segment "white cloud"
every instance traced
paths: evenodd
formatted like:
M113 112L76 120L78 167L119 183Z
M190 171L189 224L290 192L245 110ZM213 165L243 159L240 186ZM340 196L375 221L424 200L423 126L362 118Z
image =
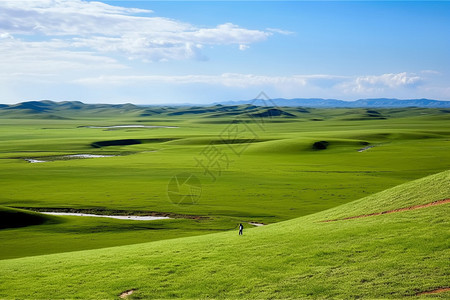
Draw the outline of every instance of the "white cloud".
M180 85L202 84L212 86L221 86L229 88L245 89L256 87L263 90L268 88L283 92L288 91L297 97L301 96L301 93L305 91L315 91L318 95L326 93L330 95L349 95L369 97L376 94L384 94L386 95L404 88L413 90L419 86L422 81L421 77L404 73L360 76L342 76L322 74L281 76L273 76L249 74L227 73L216 75L192 75L170 76L164 75L130 76L104 76L83 78L75 80L73 83L92 86L131 86L159 84Z
M227 23L216 26L216 28L205 28L188 31L184 32L180 34L180 38L189 41L195 41L199 43L208 44L217 44L221 45L236 44L247 44L262 41L269 37L271 33L258 30L251 30L240 27L231 23Z
M383 92L387 90L402 88L413 88L421 84L423 79L416 75L404 72L400 73L390 73L378 75L359 76L350 81L343 82L340 86L344 91L352 93L359 93L364 94L377 92L378 93Z
M8 75L18 73L39 73L43 75L49 73L61 75L61 72L67 72L87 70L112 70L126 68L122 64L118 63L115 59L98 55L95 53L87 51L75 51L66 49L69 45L64 41L58 40L54 40L43 42L27 42L15 39L10 39L0 43L0 66L1 64L0 74Z
M136 13L149 13L152 11L141 10L112 6L99 2L91 2L76 0L43 0L27 1L18 0L14 1L0 1L0 26L3 28L8 28L10 32L21 34L31 34L58 35L101 34L113 34L119 30L129 30L134 21L140 19L129 15Z
M447 99L450 95L448 87L444 85L436 85L421 79L413 79L416 75L399 73L395 76L389 73L379 75L345 76L322 74L281 76L234 73L213 74L169 75L117 75L122 73L112 69L103 76L92 76L90 71L82 73L76 73L76 76L60 78L59 72L53 73L47 69L44 77L39 71L33 73L31 69L22 69L24 71L0 75L0 89L0 96L5 97L5 89L15 99L21 99L25 98L66 99L93 101L118 102L129 101L137 103L186 102L211 102L219 99L226 100L251 97L262 91L268 92L269 96L290 98L301 97L307 98L311 97L334 98L350 100L354 99L379 97L410 98L426 97L440 99ZM56 91L49 94L50 87L56 87ZM13 87L22 87L26 85L26 89L18 89ZM85 65L91 65L88 58ZM124 72L132 72L131 68ZM46 86L47 90L41 87Z
M140 76L102 76L91 78L87 78L75 80L76 83L91 85L101 85L105 84L122 85L148 84L159 83L182 84L195 84L220 85L228 87L244 88L251 86L260 86L269 85L274 86L287 84L297 86L304 86L307 82L305 78L301 76L270 76L247 74L225 73L220 75L193 75L171 76L158 75Z
M421 74L436 75L440 75L443 73L433 70L423 70L419 72L423 73Z
M239 50L244 51L249 48L249 46L244 44L240 44L239 46Z
M2 33L2 38L8 37L12 34L22 38L26 43L26 36L34 35L34 42L46 45L47 41L56 39L60 41L61 49L68 51L94 51L100 54L105 55L118 53L132 59L141 59L145 61L157 61L191 59L204 59L201 49L205 45L238 45L241 50L250 44L263 41L273 34L272 32L242 28L232 23L221 24L211 28L202 28L181 21L160 17L148 16L152 11L114 6L98 2L57 0L25 1L18 1L0 1L0 30L9 33Z
M153 11L149 10L113 6L100 2L95 1L69 0L71 1L63 0L2 0L4 7L12 9L24 9L35 10L41 12L54 11L70 13L77 12L75 13L91 14L95 15L101 13L113 14L118 13L130 14L135 13L150 13ZM83 8L83 12L79 11Z
M0 33L0 39L14 39L12 35L8 33Z
M122 93L124 99L130 99L130 92L139 97L141 103L145 103L166 101L171 102L208 102L220 100L243 99L253 96L264 90L270 97L298 98L329 98L350 100L379 97L398 98L420 98L449 99L449 89L445 85L438 85L414 74L401 72L395 73L361 75L301 74L285 76L279 76L264 74L227 73L217 74L161 75L117 75L91 76L75 79L71 83L80 90L88 90L111 91L112 98Z
M204 45L224 45L239 44L242 51L242 46L249 48L248 44L264 40L272 34L261 31L244 29L232 24L227 23L213 28L203 28L199 29L188 26L179 30L162 30L163 26L156 26L157 30L152 31L134 32L135 31L124 32L119 36L96 36L85 38L73 38L73 47L85 47L94 49L100 52L120 52L127 55L131 55L134 58L141 58L153 61L158 61L166 59L188 59L190 58L199 59L203 58L201 51Z
M274 28L266 28L267 31L280 34L285 35L290 35L294 34L294 32L280 29Z

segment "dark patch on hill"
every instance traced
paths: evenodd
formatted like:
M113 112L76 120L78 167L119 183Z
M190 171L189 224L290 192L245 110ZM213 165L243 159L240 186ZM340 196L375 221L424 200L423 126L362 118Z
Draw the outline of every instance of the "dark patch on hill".
M143 117L156 116L175 110L172 108L173 109L169 109L165 107L153 107L151 108L147 108L143 110L141 110L141 112L139 116Z
M235 116L240 115L243 113L241 112L223 112L215 114L214 114L209 117L216 117L231 116Z
M194 109L190 108L191 109L182 110L166 114L170 116L175 116L189 114L202 114L210 112L214 112L216 110L212 109L198 108Z
M249 138L247 139L220 139L222 140L211 141L211 144L242 144L257 143L269 141L274 140L272 139L263 139Z
M166 110L156 109L146 109L139 115L143 117L147 116L158 115L165 111Z
M253 113L258 113L260 107L259 107L252 105L242 105L238 106L221 106L219 107L215 106L215 114L210 115L210 117L214 117L233 116L237 116L241 115L243 116L247 116Z
M316 142L312 145L312 149L315 150L324 150L328 148L329 144L329 142L327 141L319 141L317 142Z
M98 148L110 146L123 146L130 145L139 144L143 143L139 140L135 139L121 139L123 140L119 140L101 141L91 143L91 147Z
M148 139L141 139L139 140L143 143L161 143L176 140L180 139L178 138L152 138Z
M243 108L247 110L247 111L250 110L259 109L260 107L261 106L252 105L248 104L250 105L244 105ZM237 106L241 108L242 106Z
M310 111L304 108L300 107L296 108L296 111L302 113L310 113Z
M260 113L251 114L252 117L266 118L269 117L280 117L278 116L285 117L291 117L289 118L296 117L296 116L292 114L276 108L270 108L272 109L268 109Z
M30 212L23 211L18 209L13 209L0 207L0 229L24 227L34 225L38 225L46 223L50 219L46 216Z
M147 143L161 143L170 141L179 139L177 138L154 138L150 139L122 139L118 140L100 141L94 142L89 145L94 148L99 148L111 146L124 146L140 144Z
M386 117L384 116L379 112L375 110L366 110L366 114L365 114L368 118L375 119L386 119Z
M377 111L373 110L368 110L366 111L368 114L381 115L381 113Z

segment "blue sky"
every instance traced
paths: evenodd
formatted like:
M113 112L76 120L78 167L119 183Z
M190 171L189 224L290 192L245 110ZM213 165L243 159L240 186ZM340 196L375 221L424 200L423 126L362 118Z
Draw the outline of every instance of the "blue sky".
M138 104L183 103L209 103L218 101L252 99L262 91L274 98L332 98L348 100L379 97L398 98L427 98L450 100L450 2L408 2L402 1L380 2L370 1L360 2L248 1L209 2L165 1L110 1L96 2L76 0L8 1L0 0L0 103L14 103L27 100L49 99L58 101L77 100L93 103L117 103L130 102Z

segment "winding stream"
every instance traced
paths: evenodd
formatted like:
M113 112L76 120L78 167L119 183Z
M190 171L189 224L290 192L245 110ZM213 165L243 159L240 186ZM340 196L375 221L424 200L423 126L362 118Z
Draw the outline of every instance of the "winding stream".
M134 215L129 216L107 215L86 214L84 213L73 213L53 212L38 212L40 213L50 215L65 216L69 216L90 217L100 217L118 219L127 220L146 221L155 220L166 219L170 219L169 217L157 216L132 216Z

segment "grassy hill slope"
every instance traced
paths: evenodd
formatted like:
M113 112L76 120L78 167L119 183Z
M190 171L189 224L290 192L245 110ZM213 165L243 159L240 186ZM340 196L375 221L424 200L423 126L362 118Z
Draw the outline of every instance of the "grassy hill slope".
M263 227L246 230L243 236L238 236L236 231L127 246L0 261L0 298L102 298L115 299L123 292L129 290L135 291L127 298L168 298L172 297L199 298L334 298L340 299L367 298L400 298L415 295L420 292L450 286L448 268L450 239L449 228L450 205L446 204L401 212L342 221L326 222L321 221L402 208L450 198L450 170L411 182L336 208L308 216ZM430 296L444 298L449 296L449 292Z

